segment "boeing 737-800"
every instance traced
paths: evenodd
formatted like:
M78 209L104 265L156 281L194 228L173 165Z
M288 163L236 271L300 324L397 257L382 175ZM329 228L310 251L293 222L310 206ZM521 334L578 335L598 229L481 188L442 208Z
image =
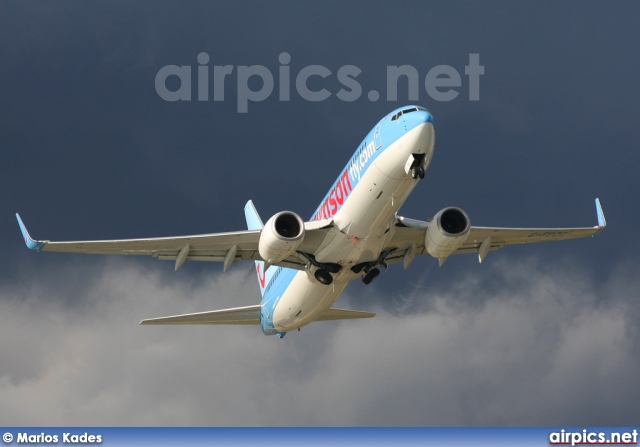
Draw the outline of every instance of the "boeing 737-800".
M435 136L432 115L422 107L408 106L393 111L378 122L361 143L308 222L292 211L279 212L263 223L251 201L244 206L248 230L235 232L176 237L121 240L55 242L35 240L30 237L20 217L16 214L26 244L31 250L42 251L105 254L150 255L162 260L173 260L177 271L185 261L220 261L225 272L235 261L254 260L262 297L261 304L228 309L143 320L140 324L260 324L264 334L282 337L289 332L316 321L374 317L374 313L340 309L331 307L350 281L359 278L368 285L390 264L402 261L406 270L416 255L428 255L438 259L441 266L451 254L476 253L481 263L490 252L507 245L569 239L596 235L606 224L600 203L596 198L598 226L583 228L496 228L471 226L468 215L461 208L449 207L440 211L429 221L421 221L397 216L398 210L422 178L433 157Z

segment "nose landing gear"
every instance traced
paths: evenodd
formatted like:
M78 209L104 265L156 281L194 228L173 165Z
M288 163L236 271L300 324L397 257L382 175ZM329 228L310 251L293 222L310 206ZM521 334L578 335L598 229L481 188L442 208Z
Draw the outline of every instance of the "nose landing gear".
M413 154L413 160L409 168L411 172L412 179L416 179L418 178L423 179L425 175L425 164L426 154Z

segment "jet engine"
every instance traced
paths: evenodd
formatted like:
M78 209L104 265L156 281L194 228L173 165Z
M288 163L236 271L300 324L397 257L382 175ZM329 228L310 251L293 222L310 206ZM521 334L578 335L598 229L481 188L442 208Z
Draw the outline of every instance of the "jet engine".
M445 259L459 248L468 237L470 230L470 222L468 216L462 209L454 207L450 207L442 210L436 214L429 224L425 236L425 250L432 256L441 260Z
M288 211L284 211L276 214L269 219L265 225L261 233L259 243L259 252L261 257L270 264L274 264L281 261L296 251L303 241L305 231L304 228L304 223L300 216L295 213Z

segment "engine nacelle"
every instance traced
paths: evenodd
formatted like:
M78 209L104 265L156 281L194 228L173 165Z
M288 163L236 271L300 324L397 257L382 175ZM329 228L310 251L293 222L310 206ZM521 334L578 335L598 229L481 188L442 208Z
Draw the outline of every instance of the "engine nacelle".
M261 233L259 243L259 251L261 258L271 264L275 264L295 252L302 242L304 237L304 223L300 216L295 213L288 211L284 211L276 214L269 219L265 225Z
M468 237L470 230L470 222L468 216L462 209L454 207L450 207L444 209L437 213L430 223L425 234L425 250L432 256L439 259L445 259L459 248Z

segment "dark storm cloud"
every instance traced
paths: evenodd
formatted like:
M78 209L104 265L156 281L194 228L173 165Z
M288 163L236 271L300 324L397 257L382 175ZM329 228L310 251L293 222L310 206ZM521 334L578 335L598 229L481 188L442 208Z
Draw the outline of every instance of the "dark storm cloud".
M310 3L171 3L4 2L0 20L0 232L4 256L0 258L3 329L0 412L17 424L487 424L632 423L638 417L637 363L631 354L639 350L636 222L640 221L637 203L640 127L635 124L640 105L637 2L602 2ZM420 100L436 117L437 148L433 164L399 214L426 220L446 205L462 206L476 226L595 226L594 197L600 196L610 226L595 239L507 248L491 254L480 267L474 255L453 257L441 269L433 259L417 259L408 271L394 265L369 288L354 283L340 302L361 309L378 309L381 315L372 321L311 326L280 341L243 328L138 328L140 318L256 303L259 292L241 265L228 276L218 276L219 265L187 265L175 275L170 265L153 261L29 253L22 244L13 213L19 210L33 236L52 240L146 237L243 229L242 205L251 198L264 218L288 208L308 218L365 134L385 113L408 102L406 86L400 85L398 102L385 102L386 66L406 64L420 73ZM291 102L278 102L277 89L267 101L249 105L248 114L237 114L235 75L229 79L224 102L165 102L155 92L155 75L164 65L196 65L199 52L210 55L210 65L263 65L276 75L280 52L290 53L292 75L311 64L325 65L334 74L324 86L336 92L336 71L343 65L359 66L363 97L353 102L306 102L292 91ZM422 80L430 68L445 63L463 74L459 98L439 103L427 96ZM480 81L480 102L468 101L468 82L463 73L471 53L478 53L485 72ZM366 99L371 88L383 95L376 103Z

